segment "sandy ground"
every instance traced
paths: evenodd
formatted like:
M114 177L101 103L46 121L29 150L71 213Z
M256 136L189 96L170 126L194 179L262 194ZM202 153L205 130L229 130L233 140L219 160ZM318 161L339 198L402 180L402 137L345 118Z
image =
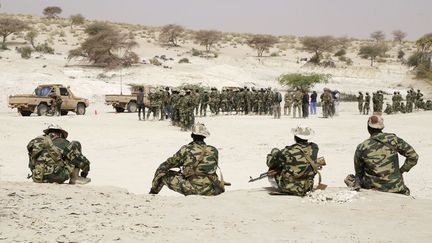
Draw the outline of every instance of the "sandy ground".
M54 38L55 55L34 54L30 60L21 59L13 49L0 52L0 185L0 242L188 242L192 241L229 242L432 242L432 167L428 164L432 159L432 132L429 128L432 112L418 112L385 116L386 131L395 133L412 145L420 156L418 164L404 178L412 193L412 197L368 191L352 192L345 189L343 180L347 174L353 172L353 156L356 146L368 137L366 126L367 117L357 114L357 103L342 103L340 115L332 119L322 119L320 113L307 119L294 119L287 117L277 120L267 116L220 116L195 119L206 124L212 134L206 141L218 148L224 178L232 184L223 195L216 197L182 196L166 189L156 196L147 195L154 172L160 164L190 140L190 134L170 125L169 121L151 121L139 122L136 114L115 114L112 108L103 104L105 94L129 91L119 83L140 83L175 86L185 83L200 83L208 87L238 86L253 83L258 87L271 87L285 90L275 80L281 73L300 72L333 74L328 84L318 84L314 89L319 91L326 87L350 94L381 89L387 92L400 91L404 95L409 87L422 89L426 98L432 97L432 85L413 79L408 69L394 59L399 47L395 46L387 63L376 63L376 67L369 67L369 61L358 58L358 45L349 49L347 54L354 62L353 66L327 69L312 67L297 62L298 57L311 57L308 53L292 49L281 52L280 56L257 59L249 47L239 44L236 49L228 46L218 49L219 57L215 59L192 57L188 52L192 47L201 49L189 41L178 48L167 49L145 39L138 39L140 46L137 52L142 60L163 54L176 60L163 63L173 69L141 64L128 69L109 71L81 66L79 62L66 62L67 52L80 42L65 27L64 41L60 43ZM249 176L256 176L266 171L265 158L273 147L281 148L294 142L289 130L300 123L309 124L317 133L312 140L320 146L319 155L325 157L328 165L322 170L323 182L330 186L325 192L318 191L307 197L269 196L263 188L270 186L266 179L248 184ZM49 123L57 123L69 132L71 140L79 140L83 146L83 152L91 162L91 185L80 186L35 184L26 179L28 173L26 145L33 138L41 134ZM8 95L31 93L37 85L45 83L59 83L70 86L75 95L90 99L91 103L85 116L77 116L72 113L62 117L22 117L7 107ZM188 57L192 64L178 64L178 59ZM46 32L35 40L42 43L47 37Z

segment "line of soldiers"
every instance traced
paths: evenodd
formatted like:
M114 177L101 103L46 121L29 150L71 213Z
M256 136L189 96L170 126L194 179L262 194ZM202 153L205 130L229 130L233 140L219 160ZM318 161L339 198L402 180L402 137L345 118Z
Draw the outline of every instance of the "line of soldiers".
M397 91L394 92L392 98L392 104L388 103L386 104L386 108L384 109L384 113L389 114L400 112L403 113L411 113L414 109L418 110L421 109L428 110L432 110L432 100L424 101L423 99L423 95L419 89L415 92L412 88L407 93L405 100L406 101L404 104L402 95ZM359 113L366 115L370 112L370 104L371 98L373 105L373 112L383 112L384 96L383 91L379 90L379 91L373 93L372 99L367 91L364 97L361 91L357 97Z

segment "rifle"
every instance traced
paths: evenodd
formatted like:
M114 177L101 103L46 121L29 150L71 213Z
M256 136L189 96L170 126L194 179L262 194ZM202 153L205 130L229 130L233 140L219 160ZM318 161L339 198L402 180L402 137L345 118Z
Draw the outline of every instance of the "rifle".
M276 175L277 173L278 172L274 170L270 170L264 173L261 173L258 177L254 178L253 179L250 175L250 179L249 182L253 182L259 180L260 180L267 177Z

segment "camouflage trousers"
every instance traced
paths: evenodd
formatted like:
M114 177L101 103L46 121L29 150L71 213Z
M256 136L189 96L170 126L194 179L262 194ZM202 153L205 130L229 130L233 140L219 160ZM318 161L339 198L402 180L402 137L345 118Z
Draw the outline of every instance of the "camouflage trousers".
M204 116L202 115L206 116L206 113L208 104L206 103L201 103L200 108L200 116Z
M301 103L294 103L293 106L293 118L296 118L296 114L298 110L298 117L302 117L301 107Z
M188 111L180 112L180 125L183 130L186 130L191 129L191 128L194 123L194 114L193 109L192 111Z
M32 179L34 182L41 183L59 183L59 184L63 183L70 178L70 174L73 170L73 166L66 166L62 163L59 163L55 165L51 164L37 163L32 171Z
M312 191L313 187L313 182L314 184L313 178L299 179L295 179L287 174L281 174L275 178L280 192L285 193L289 195L301 196L305 196L307 192Z
M163 186L166 186L170 189L186 196L189 195L199 195L212 196L220 194L225 191L217 185L218 183L217 175L195 176L187 178L180 172L170 170L161 176L155 176L160 178L155 182L153 182L152 189L155 193L159 193Z
M284 115L286 115L290 116L291 112L291 110L292 104L290 103L285 103L284 106Z

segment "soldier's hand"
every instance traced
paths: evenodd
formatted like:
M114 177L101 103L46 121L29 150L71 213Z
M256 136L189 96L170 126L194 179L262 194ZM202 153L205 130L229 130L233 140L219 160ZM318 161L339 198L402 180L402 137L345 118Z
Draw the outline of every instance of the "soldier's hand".
M82 171L80 174L81 177L86 178L87 178L88 172L86 172Z

